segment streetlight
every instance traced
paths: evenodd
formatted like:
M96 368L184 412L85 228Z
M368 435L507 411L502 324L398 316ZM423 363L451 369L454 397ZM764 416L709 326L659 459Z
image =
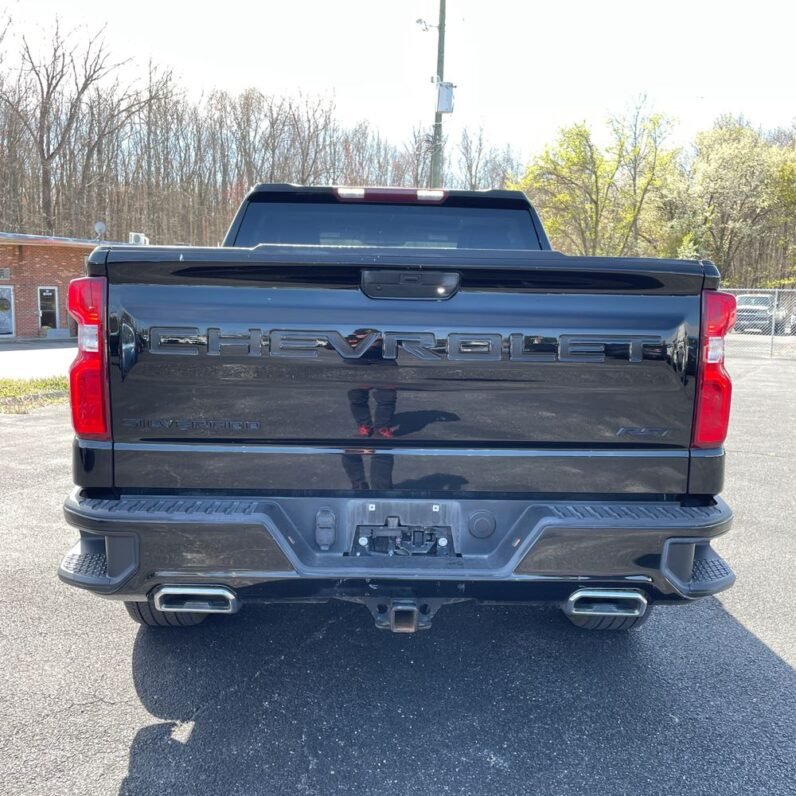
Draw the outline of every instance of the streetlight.
M453 84L444 82L444 63L446 0L440 0L439 9L439 25L431 25L422 18L415 20L425 33L435 27L438 33L437 64L436 74L433 80L437 87L437 94L435 115L432 142L431 179L430 188L442 188L442 149L443 145L442 132L442 113L452 113L453 107Z

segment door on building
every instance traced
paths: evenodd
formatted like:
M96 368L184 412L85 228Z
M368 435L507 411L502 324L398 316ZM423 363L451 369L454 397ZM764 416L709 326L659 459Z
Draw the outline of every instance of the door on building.
M39 324L40 328L46 326L52 328L58 328L58 291L57 287L38 287Z
M14 299L13 288L9 286L0 286L0 335L5 336L14 336L15 332L14 315Z

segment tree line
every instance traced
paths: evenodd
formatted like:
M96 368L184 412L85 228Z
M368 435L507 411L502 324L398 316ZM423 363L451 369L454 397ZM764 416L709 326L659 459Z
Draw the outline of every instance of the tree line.
M95 220L107 222L109 239L123 240L129 231L144 231L154 243L216 244L221 239L239 201L249 187L258 182L428 186L431 155L431 130L417 125L403 142L388 141L367 120L349 126L340 122L331 99L300 95L288 97L251 89L237 94L216 90L194 101L171 72L151 64L138 76L131 64L113 59L101 32L89 38L55 26L49 39L37 46L0 30L0 229L91 238ZM670 147L671 122L641 101L598 133L581 123L561 129L556 139L524 165L510 148L492 145L480 130L464 130L456 141L445 141L445 185L473 189L507 186L524 190L538 208L555 247L564 252L608 256L707 257L719 265L728 283L751 286L796 285L796 128L762 132L744 119L723 117L685 148Z
M709 129L697 134L691 147L677 149L667 145L672 124L662 115L648 112L642 99L628 114L610 121L602 146L587 125L576 124L561 130L555 141L534 157L520 178L510 182L532 197L557 248L568 252L593 255L707 258L719 265L726 284L751 287L796 287L796 127L763 132L741 117L723 116Z

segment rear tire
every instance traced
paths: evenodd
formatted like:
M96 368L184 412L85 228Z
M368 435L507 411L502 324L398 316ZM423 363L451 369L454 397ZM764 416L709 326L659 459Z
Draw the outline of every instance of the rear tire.
M581 629L587 630L608 631L625 631L637 628L644 624L647 620L652 611L652 607L648 606L644 614L640 617L629 617L621 616L617 617L607 616L599 616L577 615L573 616L565 614L572 624Z
M126 602L124 604L128 614L138 624L149 627L186 627L198 625L206 618L207 614L192 612L162 612L157 610L147 602Z

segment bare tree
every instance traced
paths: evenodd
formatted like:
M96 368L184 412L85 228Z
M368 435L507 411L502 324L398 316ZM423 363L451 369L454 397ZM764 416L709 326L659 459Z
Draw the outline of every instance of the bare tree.
M112 62L104 42L104 29L78 45L72 42L73 34L63 35L57 20L47 50L40 54L34 51L26 37L22 39L21 62L14 84L0 87L0 99L19 120L32 141L38 162L40 182L40 205L43 228L49 233L55 232L56 224L53 193L53 170L55 162L70 141L74 127L84 111L91 92L97 91L105 79L117 72L122 63ZM132 89L116 92L117 102L111 107L104 107L109 114L96 129L93 150L110 134L111 130L135 113L141 102L140 94Z
M483 169L485 158L485 146L483 128L481 127L474 136L466 127L462 132L459 145L459 169L463 186L470 190L476 190L483 187Z
M499 150L488 144L485 138L483 128L479 127L475 134L466 128L462 132L458 148L458 181L461 187L470 190L478 190L490 188L501 188L520 173L522 167L510 147Z
M404 142L386 141L369 122L342 124L329 97L275 95L255 88L236 94L216 90L193 101L171 74L151 64L141 73L109 56L101 31L82 43L77 32L64 35L56 23L50 41L37 50L25 39L14 49L7 24L0 22L0 229L88 236L96 219L107 222L109 239L124 239L129 231L144 231L157 243L218 244L243 193L256 182L423 186L429 182L431 141L428 130L418 125ZM611 255L706 256L715 260L730 281L759 285L796 283L796 128L763 132L742 119L722 118L684 153L666 148L667 122L647 109L643 99L609 126L609 145L599 146L586 125L571 125L524 170L510 148L494 148L482 130L464 130L445 166L445 185L473 189L519 186L537 203L554 244L568 251Z
M430 178L430 167L432 144L432 138L430 132L420 127L415 127L408 142L404 146L403 150L396 155L393 169L396 184L403 185L412 185L420 187L428 187Z

